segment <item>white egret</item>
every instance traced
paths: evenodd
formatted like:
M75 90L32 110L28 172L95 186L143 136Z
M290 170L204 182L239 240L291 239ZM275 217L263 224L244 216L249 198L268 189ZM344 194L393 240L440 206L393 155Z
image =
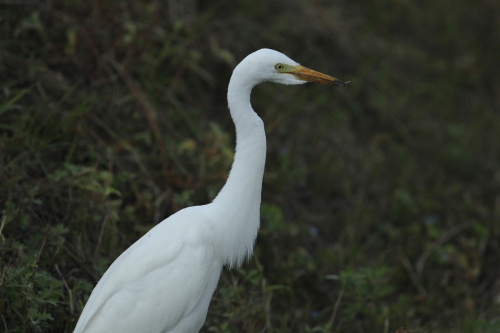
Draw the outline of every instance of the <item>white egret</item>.
M223 266L239 267L244 259L251 256L260 221L259 215L262 183L266 153L266 139L263 122L251 107L250 96L252 88L261 82L268 81L289 85L303 84L309 81L342 86L346 84L337 79L301 66L283 54L269 49L262 49L249 55L234 69L228 88L228 102L231 115L236 127L236 152L230 174L225 185L211 204L186 208L169 217L156 226L120 255L103 276L93 291L76 325L74 333L197 333L204 323L210 300L216 287Z

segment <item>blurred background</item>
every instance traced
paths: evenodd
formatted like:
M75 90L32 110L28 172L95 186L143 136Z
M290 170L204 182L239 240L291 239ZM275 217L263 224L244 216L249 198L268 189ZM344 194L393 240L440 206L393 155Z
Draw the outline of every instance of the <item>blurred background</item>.
M426 332L500 332L500 19L500 1L320 0L260 1L132 0L0 0L0 332L71 332L94 285L116 257L153 226L183 207L209 203L224 183L232 162L235 136L226 101L226 89L234 66L250 52L264 47L276 49L305 66L352 83L343 88L322 85L284 86L268 83L256 87L251 102L267 127L268 145L260 228L253 259L241 268L223 272L202 332L395 332L401 327Z

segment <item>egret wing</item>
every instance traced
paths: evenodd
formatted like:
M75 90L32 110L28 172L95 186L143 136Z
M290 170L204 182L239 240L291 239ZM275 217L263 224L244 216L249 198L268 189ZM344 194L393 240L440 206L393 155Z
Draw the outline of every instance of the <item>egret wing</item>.
M188 316L193 316L193 310L201 319L191 321L201 326L205 318L208 305L220 275L221 265L214 261L213 250L202 241L205 229L202 216L193 207L179 212L161 223L145 235L121 255L110 267L92 293L76 327L75 332L141 332L147 333L160 332L175 332L175 328Z

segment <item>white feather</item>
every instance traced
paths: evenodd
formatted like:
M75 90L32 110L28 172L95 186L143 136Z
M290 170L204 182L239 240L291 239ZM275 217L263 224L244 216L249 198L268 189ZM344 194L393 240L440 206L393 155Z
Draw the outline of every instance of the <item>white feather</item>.
M278 74L275 69L277 62L297 67L297 63L277 51L262 49L247 56L234 70L228 89L228 101L231 114L236 127L237 141L235 159L227 182L217 197L211 204L187 208L169 217L151 230L128 249L110 266L93 291L81 315L74 332L84 333L195 333L199 331L205 320L210 300L216 287L223 265L238 266L251 254L259 226L259 215L266 150L266 139L262 121L253 110L250 103L251 89L260 82L271 81L286 84L301 84L306 82L287 74Z

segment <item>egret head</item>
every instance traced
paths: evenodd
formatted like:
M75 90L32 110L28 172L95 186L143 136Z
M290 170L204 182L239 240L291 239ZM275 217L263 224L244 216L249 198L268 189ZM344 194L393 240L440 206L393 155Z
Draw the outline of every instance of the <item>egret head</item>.
M335 78L309 69L302 66L285 55L279 52L269 49L261 49L249 55L235 68L235 72L240 72L242 76L244 75L247 79L251 78L255 85L261 82L268 81L289 85L293 85L302 84L308 82L317 82L325 84L331 84L339 86L343 86L347 84Z

